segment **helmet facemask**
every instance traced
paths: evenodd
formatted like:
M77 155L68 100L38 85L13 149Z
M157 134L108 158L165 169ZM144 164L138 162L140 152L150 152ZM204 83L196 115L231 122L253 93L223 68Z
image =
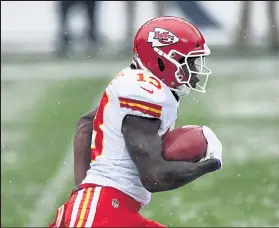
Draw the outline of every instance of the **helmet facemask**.
M205 58L207 56L210 54L210 51L206 44L204 50L192 51L185 55L175 50L172 50L167 54L157 48L154 48L155 52L162 56L171 62L177 67L177 71L175 73L175 78L177 82L182 85L173 88L172 86L170 89L176 92L178 96L185 96L189 95L190 91L192 90L203 93L206 93L206 87L209 75L213 72L208 68L206 67ZM173 56L179 56L180 61L175 60Z

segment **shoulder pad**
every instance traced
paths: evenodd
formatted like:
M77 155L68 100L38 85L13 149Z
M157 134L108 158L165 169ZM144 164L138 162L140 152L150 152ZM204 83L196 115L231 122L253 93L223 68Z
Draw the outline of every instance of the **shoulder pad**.
M118 97L119 103L121 108L125 109L128 113L133 114L146 114L142 116L148 116L157 118L161 118L163 107L167 105L170 94L171 94L169 90L163 82L159 80L156 76L152 75L149 71L142 70L124 69L123 71L119 73L117 77L112 81L112 85Z

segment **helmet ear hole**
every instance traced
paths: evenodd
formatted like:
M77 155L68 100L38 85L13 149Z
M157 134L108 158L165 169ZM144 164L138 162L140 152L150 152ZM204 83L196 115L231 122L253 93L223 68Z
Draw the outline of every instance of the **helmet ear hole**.
M161 72L163 72L165 68L164 64L161 58L158 58L158 65Z

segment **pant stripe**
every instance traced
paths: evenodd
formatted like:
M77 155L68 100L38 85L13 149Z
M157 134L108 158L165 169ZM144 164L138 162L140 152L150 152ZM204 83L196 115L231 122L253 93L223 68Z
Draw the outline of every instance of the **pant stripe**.
M58 210L58 214L56 222L56 227L60 227L61 222L63 217L64 209L64 205L62 205Z
M87 221L85 225L85 227L92 227L93 225L94 220L95 216L98 203L99 198L101 191L102 187L96 187L94 191L94 193L92 201L90 207L90 209Z
M94 195L94 193L90 195L90 198L88 202L86 211L84 217L83 221L81 225L81 227L85 227L85 225L88 219L90 209L91 203L93 199ZM93 191L95 191L94 189Z
M80 216L82 211L82 208L84 204L85 200L88 190L88 188L85 188L83 193L81 201L78 208L78 212L76 217L75 218L74 228L75 226L76 228L79 221Z
M74 227L74 225L76 221L79 210L80 204L83 197L83 195L84 189L83 189L79 191L78 192L78 193L74 203L72 214L71 213L70 227Z
M94 195L92 194L93 188L88 188L87 190L85 199L82 206L81 211L79 218L77 218L77 226L75 227L82 227L82 225L83 221L87 219L86 217L85 219L85 215L88 209L88 203L92 197L90 197Z

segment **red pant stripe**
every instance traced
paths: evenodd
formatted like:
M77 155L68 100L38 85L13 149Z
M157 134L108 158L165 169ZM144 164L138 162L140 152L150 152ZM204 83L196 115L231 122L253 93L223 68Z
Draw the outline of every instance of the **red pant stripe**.
M84 227L92 227L94 222L95 215L97 210L97 207L99 199L101 193L102 187L95 187L95 188L92 200L90 205L90 209L88 213L88 218L86 223Z
M58 212L56 222L56 227L60 227L62 221L64 210L64 205L62 205L58 210Z
M92 189L94 188L90 188L91 190L89 199L86 204L86 202L85 202L82 210L84 210L85 211L84 216L79 218L82 222L83 223L79 223L78 226L79 227L80 227L79 224L81 224L81 227L86 227L85 225L88 219L91 203L93 199L95 194L95 190Z
M74 201L73 211L72 209L70 224L70 227L76 227L74 226L76 221L79 216L80 212L79 207L80 209L80 205L86 194L83 193L86 192L86 189L83 189L79 191L78 190L76 198L72 201Z
M90 196L92 193L92 188L88 188L84 190L83 196L81 202L78 209L78 212L74 226L75 227L81 227L82 221L84 217L86 210L87 205L90 198Z

